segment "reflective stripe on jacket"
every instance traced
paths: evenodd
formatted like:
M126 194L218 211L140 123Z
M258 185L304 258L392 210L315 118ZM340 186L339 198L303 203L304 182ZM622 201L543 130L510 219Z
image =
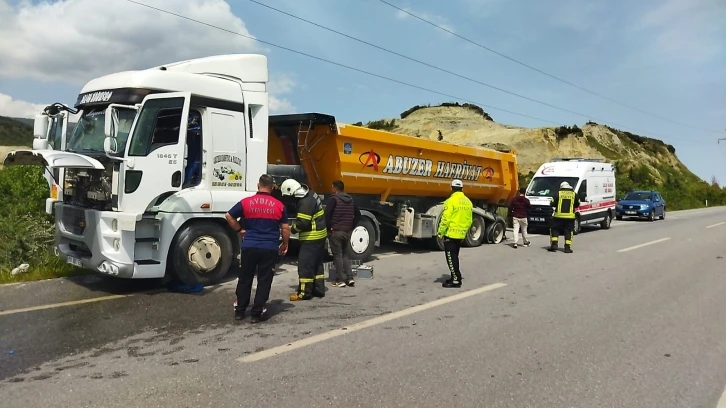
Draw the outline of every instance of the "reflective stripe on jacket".
M579 199L574 191L569 189L564 189L557 192L557 194L552 200L552 204L555 209L553 217L563 219L576 219L575 209L580 205Z
M295 221L291 224L291 232L298 233L298 239L301 241L315 241L327 238L327 230L325 220L325 215L322 203L317 193L309 192L306 196L298 200L296 205L297 213Z
M457 191L452 194L444 203L437 235L448 237L454 239L464 239L466 236L472 224L472 217L473 205L471 201L465 196L463 192Z

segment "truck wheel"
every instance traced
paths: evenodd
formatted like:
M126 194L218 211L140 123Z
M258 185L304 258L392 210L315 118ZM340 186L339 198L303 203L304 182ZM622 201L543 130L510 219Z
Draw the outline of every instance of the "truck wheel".
M480 216L474 215L472 220L472 224L470 229L465 238L464 242L467 247L477 247L481 245L485 238L486 226L484 219Z
M178 278L186 285L194 285L201 284L206 286L217 283L226 276L233 261L233 247L231 237L218 225L211 222L200 222L187 225L178 233L172 245L172 249L169 255L170 262Z
M350 246L350 254L352 260L357 260L364 262L370 258L374 250L375 236L375 228L371 220L366 217L362 217L357 226L351 233Z
M492 244L497 244L501 243L504 237L506 230L506 221L501 218L502 217L497 217L494 222L490 223L486 231L487 243Z

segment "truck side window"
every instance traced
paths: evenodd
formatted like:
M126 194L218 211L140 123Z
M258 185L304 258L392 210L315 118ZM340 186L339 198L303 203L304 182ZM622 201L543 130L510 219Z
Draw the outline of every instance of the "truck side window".
M202 117L199 111L195 110L190 110L187 122L187 138L186 136L187 152L186 163L183 188L189 188L200 184L201 180L201 174L203 159L203 145L202 141L203 133L202 126L203 128Z
M139 119L133 134L129 151L129 156L146 156L154 150L164 145L175 144L179 143L179 130L182 124L182 113L185 100L182 98L167 98L163 99L155 99L147 101L141 111Z

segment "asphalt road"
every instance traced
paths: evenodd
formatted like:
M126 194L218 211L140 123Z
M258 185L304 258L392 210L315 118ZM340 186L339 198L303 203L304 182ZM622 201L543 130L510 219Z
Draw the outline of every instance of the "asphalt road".
M463 288L446 290L439 285L447 271L442 252L384 253L374 262L375 279L358 281L356 288L329 288L326 298L292 304L286 300L296 281L295 267L287 264L275 279L270 309L275 315L264 324L235 323L232 318L234 280L196 294L172 294L149 282L118 281L97 276L75 280L58 280L0 287L0 394L3 407L275 407L279 406L390 407L696 407L719 408L726 379L726 208L670 213L664 222L615 222L609 231L594 229L575 236L573 254L546 252L547 237L534 236L532 247L515 249L503 244L462 250Z

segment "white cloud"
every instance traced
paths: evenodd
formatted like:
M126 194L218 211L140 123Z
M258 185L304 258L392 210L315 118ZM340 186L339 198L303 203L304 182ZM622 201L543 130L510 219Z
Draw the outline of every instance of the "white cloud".
M208 55L257 51L256 43L251 40L125 1L69 0L37 3L23 2L11 5L5 0L0 0L0 12L4 20L0 28L0 38L10 38L14 40L0 42L0 77L18 78L78 84L83 83L88 79L123 70L145 68L165 63ZM147 4L194 18L251 37L242 20L232 13L228 3L222 0L144 0Z
M14 99L8 95L0 93L0 116L22 118L33 118L35 114L39 113L49 104L38 104Z
M451 32L452 33L456 32L454 28L448 24L448 19L442 16L428 13L415 11L409 7L400 7L404 10L408 12L408 13L400 10L396 10L396 18L401 19L414 18L409 13L416 15L422 19L426 20L439 26ZM443 33L448 36L452 34L446 33Z
M649 52L663 62L677 60L681 62L692 64L699 64L710 61L724 51L723 42L726 37L726 11L721 0L666 0L642 15L634 28L635 32L651 34L653 48Z
M0 28L0 38L12 38L13 41L0 41L0 79L26 79L54 83L63 83L81 86L92 78L123 70L142 69L175 61L218 54L255 52L262 52L255 41L125 1L104 1L102 5L98 0L68 0L34 3L23 1L11 5L8 0L0 0L0 14L4 17ZM254 38L241 19L232 13L228 3L223 0L144 0L143 3L212 24ZM270 82L270 111L275 112L289 112L295 110L290 101L277 95L291 93L296 84L291 76L281 76ZM15 100L5 95L0 96L0 115L19 114L24 117L31 117L46 105Z

